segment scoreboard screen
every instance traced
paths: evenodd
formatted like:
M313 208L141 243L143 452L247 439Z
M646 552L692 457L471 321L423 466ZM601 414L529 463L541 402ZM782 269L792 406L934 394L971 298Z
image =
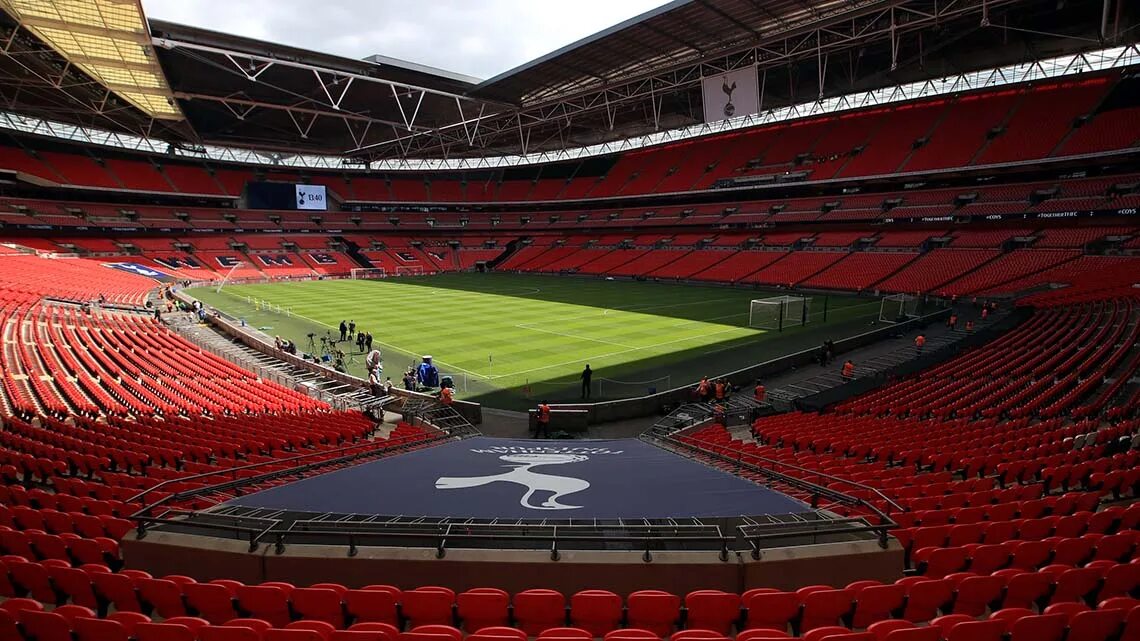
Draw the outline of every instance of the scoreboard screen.
M323 211L327 210L327 197L325 185L307 185L269 182L249 182L246 189L247 205L250 209L295 210L310 210Z

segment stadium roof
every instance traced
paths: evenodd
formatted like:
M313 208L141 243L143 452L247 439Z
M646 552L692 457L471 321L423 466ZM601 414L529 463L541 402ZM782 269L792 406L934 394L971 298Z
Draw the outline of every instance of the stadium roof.
M676 0L588 37L497 76L479 85L477 93L524 105L569 95L641 74L653 73L673 65L711 59L740 47L781 34L788 34L838 16L849 18L882 8L886 3L878 0L720 0Z
M0 0L0 7L62 56L66 60L149 116L164 119L181 119L182 115L172 97L161 68L156 60L145 18L138 0Z
M70 32L74 41L99 31L110 42L139 42L139 31L69 23L50 34L27 7L82 5L139 8L135 0L0 0L0 40L7 43L0 57L0 97L7 112L162 140L184 150L219 145L257 150L277 159L305 153L345 157L361 163L386 159L475 159L574 149L696 125L703 121L701 78L748 67L760 74L764 110L822 98L1133 42L1140 31L1127 28L1138 10L1134 3L1117 3L1115 12L1103 13L1103 0L823 0L677 0L484 82L417 64L379 56L356 60L161 21L149 21L151 64L131 61L138 74L159 64L179 119L140 97L161 94L164 89L131 92L150 80L139 75L134 87L109 80L114 63L100 59L109 71L80 58L60 31Z

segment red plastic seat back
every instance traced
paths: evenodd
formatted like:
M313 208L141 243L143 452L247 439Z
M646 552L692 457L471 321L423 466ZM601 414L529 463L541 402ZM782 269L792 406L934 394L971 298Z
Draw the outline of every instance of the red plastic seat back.
M514 595L514 616L519 627L531 636L535 636L547 629L565 625L566 614L565 607L565 598L559 591L540 589L538 590L527 590Z
M397 602L398 594L390 591L364 588L366 589L350 590L344 595L344 602L351 621L356 622L368 622L383 623L395 626L399 624L397 613Z
M403 615L409 620L409 625L413 628L423 625L451 625L455 622L452 609L455 602L455 593L449 589L438 587L422 587L414 590L404 592L401 601Z
M681 597L667 592L654 590L633 592L626 598L626 615L628 627L647 630L663 638L668 637L672 632L680 614Z
M587 590L574 594L571 598L571 621L573 625L590 631L592 635L600 637L618 628L622 617L622 602L621 597L614 593L603 590Z
M687 612L685 624L686 629L698 629L715 631L723 635L729 634L734 623L740 616L740 599L738 595L717 590L701 590L688 593L684 601Z
M772 592L753 594L745 605L747 609L746 629L763 629L781 631L787 631L790 624L798 615L801 603L799 595L793 592Z
M476 632L485 628L506 626L509 622L509 615L510 597L505 591L497 589L481 588L471 590L458 594L456 598L457 612L465 630L469 633Z

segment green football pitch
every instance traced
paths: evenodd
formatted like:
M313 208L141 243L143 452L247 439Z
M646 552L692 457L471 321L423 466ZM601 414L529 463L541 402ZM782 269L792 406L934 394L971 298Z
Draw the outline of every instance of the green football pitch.
M812 297L810 323L779 332L748 327L750 301L781 293L754 289L533 275L464 273L382 280L337 280L225 286L219 294L211 287L194 288L194 296L262 331L294 340L302 351L308 351L307 334L333 332L342 320L354 320L359 330L373 332L374 346L383 350L385 374L398 384L405 369L429 353L443 374L454 377L460 397L500 408L522 409L543 398L553 401L578 399L581 390L579 375L587 362L595 372L592 390L595 400L628 397L695 382L703 375L719 375L795 351L814 347L827 338L837 339L863 331L879 317L879 299L848 296ZM340 345L349 354L348 371L363 375L363 358L352 343Z

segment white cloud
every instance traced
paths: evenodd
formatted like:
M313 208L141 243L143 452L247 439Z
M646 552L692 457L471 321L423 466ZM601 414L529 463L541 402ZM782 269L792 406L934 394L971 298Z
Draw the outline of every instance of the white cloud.
M491 77L665 3L661 0L444 0L410 2L406 0L142 0L148 17L359 59L375 53L482 78Z

